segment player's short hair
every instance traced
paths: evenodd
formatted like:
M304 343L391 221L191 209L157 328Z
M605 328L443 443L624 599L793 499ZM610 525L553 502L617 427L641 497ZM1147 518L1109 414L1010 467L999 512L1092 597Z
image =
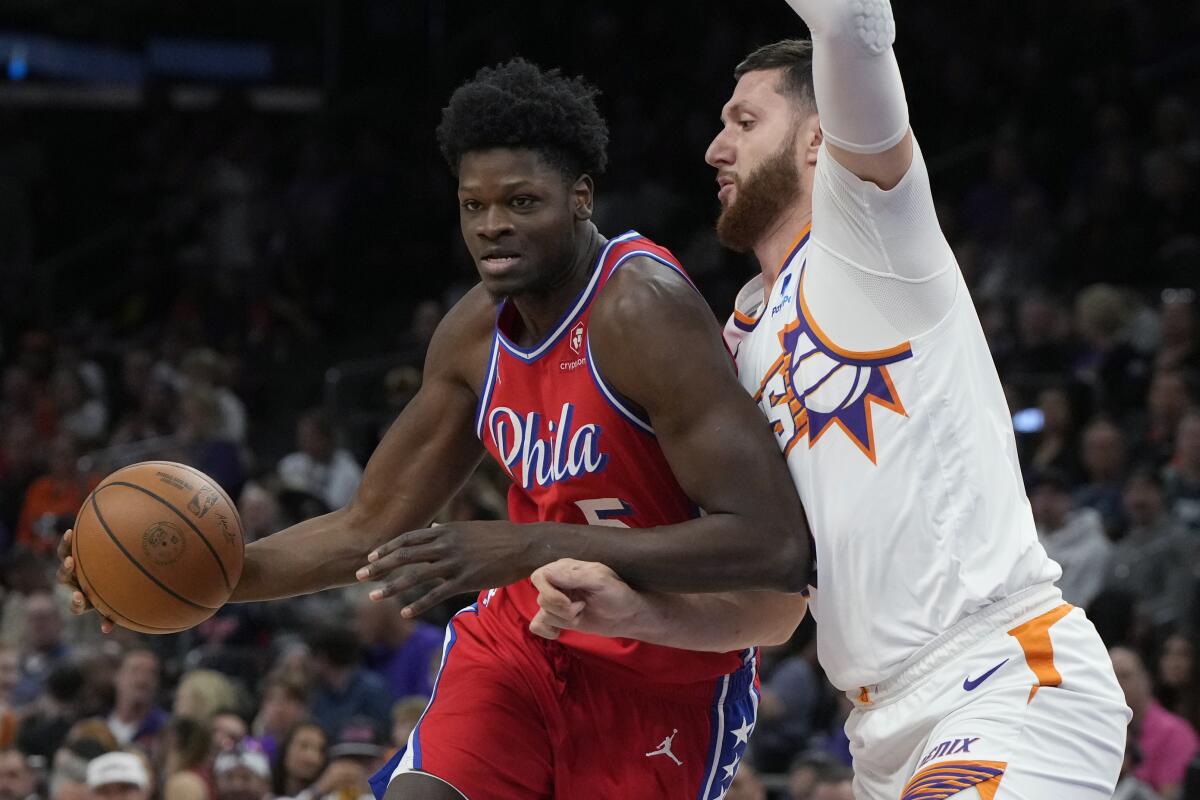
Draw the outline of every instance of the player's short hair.
M734 80L739 80L749 72L777 69L783 70L779 88L782 94L794 100L803 111L811 113L816 110L812 73L812 44L810 40L787 39L758 47L737 65L734 71Z
M602 173L607 163L608 126L595 105L598 90L580 77L566 77L557 69L544 70L520 57L499 65L480 69L473 78L456 89L443 113L437 132L439 146L453 174L457 176L462 157L469 152L493 148L520 148L534 150L571 181L583 174L596 175Z

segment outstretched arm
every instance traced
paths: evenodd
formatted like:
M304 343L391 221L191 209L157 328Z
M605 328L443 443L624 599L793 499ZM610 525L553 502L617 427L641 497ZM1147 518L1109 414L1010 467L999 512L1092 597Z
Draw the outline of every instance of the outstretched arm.
M623 637L677 648L701 651L726 652L755 646L782 644L790 638L807 610L807 599L800 595L757 591L705 594L670 594L634 591L605 565L564 559L538 569L531 578L539 593L539 611L529 625L532 633L555 640L563 629L611 637Z
M487 331L493 317L490 302L481 292L473 292L448 313L432 340L425 367L421 389L389 429L368 462L361 484L347 507L300 523L247 546L244 572L232 601L257 601L298 595L355 582L355 573L371 550L401 532L428 524L436 512L462 486L480 460L483 450L473 430L476 393L466 378L474 365L481 374L485 367Z
M897 185L908 170L914 154L906 99L894 51L895 27L889 0L788 0L789 5L808 23L813 44L813 75L815 98L828 153L861 179L873 182L885 191Z

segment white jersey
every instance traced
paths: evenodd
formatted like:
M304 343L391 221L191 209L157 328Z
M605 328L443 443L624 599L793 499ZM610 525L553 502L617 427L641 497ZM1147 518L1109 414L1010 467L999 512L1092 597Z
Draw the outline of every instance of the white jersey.
M809 607L818 623L818 654L830 681L844 691L878 684L899 671L917 651L968 615L1031 586L1056 580L1061 572L1039 543L1023 484L1008 407L979 320L952 253L938 226L923 160L914 143L913 165L898 186L886 192L846 171L822 146L815 171L811 233L803 231L765 299L761 274L742 289L725 332L744 387L753 394L772 424L806 511L816 548Z

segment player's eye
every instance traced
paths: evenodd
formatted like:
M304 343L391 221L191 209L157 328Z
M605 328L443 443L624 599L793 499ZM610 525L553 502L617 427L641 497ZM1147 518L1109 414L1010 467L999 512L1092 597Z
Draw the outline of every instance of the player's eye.
M536 202L536 198L525 195L519 195L510 200L513 207L520 209L526 209L532 207Z
M738 122L739 127L744 131L749 130L755 125L755 121L751 119L743 119Z
M483 207L477 200L465 200L460 203L460 207L464 210L470 212L474 212L479 210Z

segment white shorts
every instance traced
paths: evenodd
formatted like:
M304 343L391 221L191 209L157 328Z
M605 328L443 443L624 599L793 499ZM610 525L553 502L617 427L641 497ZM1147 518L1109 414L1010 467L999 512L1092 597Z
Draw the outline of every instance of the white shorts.
M856 800L941 800L945 798L1001 800L1110 800L1123 760L1127 727L1131 717L1103 642L1082 610L1064 603L1054 585L1035 586L972 615L916 654L897 676L880 685L846 693L856 705L845 724L855 768L854 791Z

